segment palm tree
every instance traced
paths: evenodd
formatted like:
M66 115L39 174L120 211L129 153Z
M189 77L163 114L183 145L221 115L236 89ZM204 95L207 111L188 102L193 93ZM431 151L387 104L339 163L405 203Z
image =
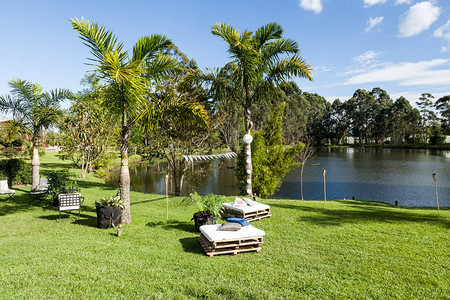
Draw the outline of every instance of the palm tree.
M258 102L263 96L268 94L272 91L274 86L292 78L297 76L305 78L312 81L311 73L312 69L299 55L300 51L297 42L282 37L283 31L282 27L276 23L270 23L261 27L255 32L245 30L241 33L232 27L221 23L212 26L211 30L212 34L222 38L228 45L228 52L232 60L235 70L233 74L233 80L238 86L241 97L241 104L244 108L245 133L250 134L253 125L252 120L252 106ZM250 144L246 144L245 151L246 190L248 195L252 196L251 172L252 172L251 156L250 152L251 148Z
M43 93L42 88L39 84L35 84L19 79L14 79L9 82L11 89L11 95L4 96L0 96L0 111L7 113L11 113L15 123L20 125L21 131L30 137L33 147L32 162L31 160L32 170L32 190L36 189L39 184L39 169L40 163L38 150L39 148L39 141L42 131L51 125L56 122L57 118L60 113L59 102L64 99L68 99L72 98L72 93L66 89L58 89Z
M95 67L95 75L104 85L105 99L104 104L112 114L121 118L121 165L119 178L120 196L127 206L122 214L121 224L131 224L130 201L130 178L128 164L128 143L130 127L136 119L141 104L150 97L150 92L152 85L177 67L177 61L163 54L162 51L170 46L172 42L164 36L156 34L140 38L134 46L131 57L123 48L123 44L119 42L112 32L99 25L83 19L71 19L72 26L79 34L85 45L89 47L93 58L88 59L93 63L88 64Z

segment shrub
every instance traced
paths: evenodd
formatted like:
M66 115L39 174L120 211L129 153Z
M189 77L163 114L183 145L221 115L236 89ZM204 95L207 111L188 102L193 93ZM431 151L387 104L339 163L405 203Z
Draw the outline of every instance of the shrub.
M182 203L187 203L188 205L194 202L196 203L200 212L205 212L205 213L209 212L214 218L220 218L223 209L222 204L226 199L225 196L210 194L202 196L199 195L195 192L190 194L190 196L184 199L183 199Z
M26 163L23 159L6 159L4 160L0 160L0 176L8 178L8 184L10 185L27 184L31 184L32 180L32 176L31 165Z
M74 189L78 188L76 182L69 179L69 175L67 171L56 172L52 171L50 172L44 173L48 180L48 192L52 200L53 199L58 196L58 193L63 190Z

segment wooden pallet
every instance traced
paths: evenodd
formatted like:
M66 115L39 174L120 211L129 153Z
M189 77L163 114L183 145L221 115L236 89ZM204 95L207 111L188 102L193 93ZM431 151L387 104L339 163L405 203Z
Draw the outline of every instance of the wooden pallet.
M242 218L250 222L253 221L259 220L264 218L268 218L272 216L270 213L270 208L255 211L246 213L236 210L225 207L224 207L222 215L222 218L227 219L225 218L234 217Z
M199 241L205 252L209 257L214 257L215 255L230 254L236 255L237 253L253 251L260 252L263 241L263 237L242 238L233 240L225 240L210 242L201 232L200 234Z

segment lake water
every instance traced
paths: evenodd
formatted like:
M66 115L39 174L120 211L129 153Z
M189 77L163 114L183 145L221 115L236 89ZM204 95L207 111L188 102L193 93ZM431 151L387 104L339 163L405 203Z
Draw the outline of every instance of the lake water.
M429 150L380 149L326 148L318 151L315 158L307 163L305 167L303 182L304 200L324 200L323 177L323 169L326 169L326 188L327 200L344 199L371 200L382 201L394 205L397 200L398 206L436 206L435 188L432 173L437 173L438 194L440 207L450 206L450 151ZM200 162L187 172L182 192L185 196L196 190L199 194L206 194L210 193L228 195L238 195L234 173L234 160L218 160L206 162ZM162 162L158 165L144 166L131 166L130 170L132 189L143 192L164 194L165 183L164 179L166 164ZM282 186L271 198L300 199L300 167L289 172L283 180ZM108 181L117 184L118 176L116 171Z

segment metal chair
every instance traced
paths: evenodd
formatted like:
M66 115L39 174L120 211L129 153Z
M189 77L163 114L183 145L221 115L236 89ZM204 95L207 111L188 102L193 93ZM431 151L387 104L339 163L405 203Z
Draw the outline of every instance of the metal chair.
M59 217L59 221L61 218L61 212L64 211L79 210L79 218L81 214L81 205L84 201L85 197L82 197L80 193L62 193L58 195L58 199Z

